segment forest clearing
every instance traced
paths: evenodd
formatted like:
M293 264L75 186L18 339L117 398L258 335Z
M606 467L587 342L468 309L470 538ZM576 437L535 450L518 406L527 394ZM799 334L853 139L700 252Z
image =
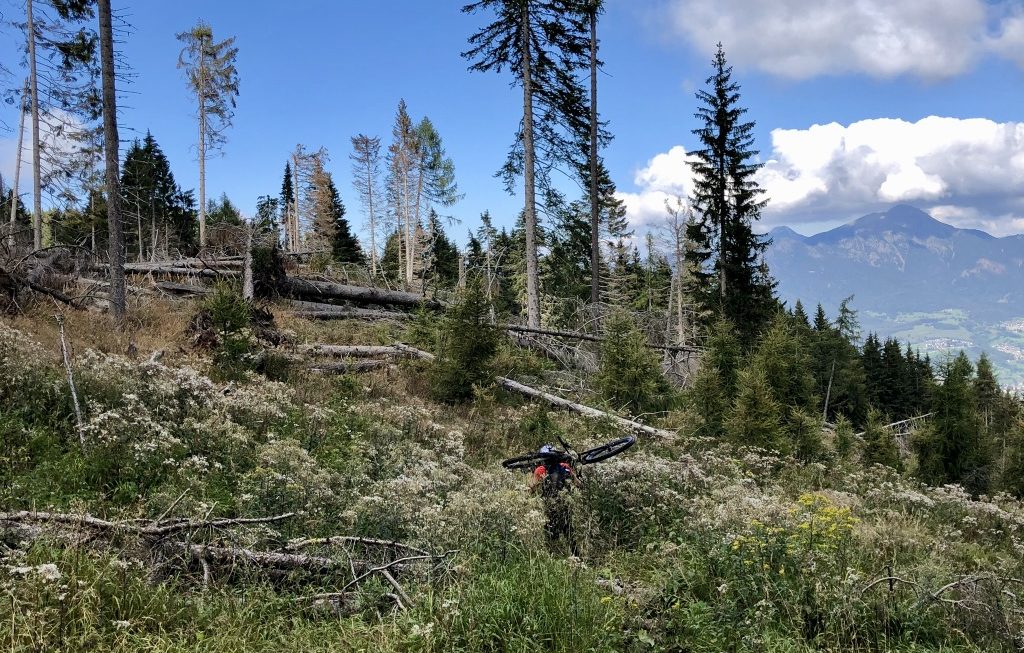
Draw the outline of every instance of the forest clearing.
M195 155L198 194L178 182L154 133L125 100L129 83L174 63L163 41L130 58L131 13L104 0L26 0L0 21L18 44L0 74L15 120L0 127L16 139L12 186L0 185L0 651L413 652L1024 652L1024 400L1000 382L992 359L951 350L935 358L915 344L862 329L852 295L827 308L814 297L784 302L765 255L773 240L758 223L776 205L796 207L800 190L854 206L852 186L888 170L869 205L901 199L924 178L929 199L950 194L937 175L877 160L861 171L851 155L848 186L779 170L775 149L763 158L725 47L717 38L701 47L701 84L676 80L696 110L683 124L692 140L634 172L641 194L619 191L611 169L611 123L598 112L599 33L622 34L604 16L634 4L583 0L479 0L452 11L467 23L446 52L483 87L433 107L445 120L415 114L387 74L391 141L349 127L372 123L376 95L334 96L341 82L312 65L319 109L291 115L297 90L270 64L242 64L291 35L284 18L230 8L238 25L276 30L272 39L237 40L201 19L173 37L189 129L163 142ZM898 245L955 259L957 243L981 259L943 273L970 291L1008 268L983 256L994 236L951 228L906 205L833 230L832 259L852 252L864 266L909 265ZM273 99L253 102L241 155L225 163L243 74ZM230 199L227 190L243 187L273 157L274 192ZM371 33L352 16L381 7L340 2L325 25ZM281 147L277 134L311 134L346 154L347 171L333 165L327 145ZM474 190L504 210L482 209L463 239L454 231ZM822 259L818 241L790 230L788 248ZM139 3L139 16L171 34L159 7ZM146 119L163 126L171 102L159 88L160 106ZM513 132L512 142L473 131L483 123ZM350 212L335 180L345 175L355 198ZM395 33L433 23L393 19ZM772 143L800 139L794 130L777 128ZM426 48L404 51L403 59L427 59ZM496 98L514 110L507 116L486 103ZM938 206L966 221L981 214ZM472 104L473 119L449 111ZM478 180L484 152L486 193Z

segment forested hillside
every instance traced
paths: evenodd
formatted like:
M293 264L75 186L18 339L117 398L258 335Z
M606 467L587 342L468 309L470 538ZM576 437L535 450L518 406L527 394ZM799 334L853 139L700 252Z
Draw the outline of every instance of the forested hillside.
M183 84L196 106L198 193L182 187L155 135L147 131L121 154L118 104L126 77L118 52L124 19L106 1L34 1L14 26L26 39L27 76L18 111L33 132L59 109L81 127L68 149L33 158L32 210L26 209L17 180L5 196L0 266L0 647L12 651L1020 651L1024 642L1024 402L999 384L988 355L931 357L909 344L865 330L851 299L833 309L782 301L759 222L767 204L753 122L721 43L696 98L691 194L668 201L660 231L633 228L602 157L613 128L596 111L602 1L480 0L461 9L475 25L460 53L471 73L499 74L522 94L522 116L498 175L523 208L500 223L486 211L464 241L453 235L454 213L465 194L436 123L398 98L390 140L360 132L348 138L355 200L345 204L327 148L298 145L285 157L280 182L246 216L240 199L206 192L206 164L228 143L244 72L235 39L202 21L177 35Z

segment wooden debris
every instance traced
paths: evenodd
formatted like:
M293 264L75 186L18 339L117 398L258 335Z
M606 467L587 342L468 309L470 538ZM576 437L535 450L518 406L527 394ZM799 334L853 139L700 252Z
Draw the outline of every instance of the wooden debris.
M573 402L504 377L497 377L498 383L505 388L533 398L541 399L553 405L587 417L609 421L625 429L665 439L673 439L678 435L674 432L649 426L591 407Z
M604 338L594 335L574 332L537 328L533 328L514 324L509 324L505 326L506 330L515 333L524 333L564 338L588 341L600 343L604 342ZM672 346L648 344L651 349L673 352L698 352L699 348L686 346Z
M329 299L350 301L360 303L416 307L441 308L440 302L413 293L376 288L294 278L284 280L282 291L294 297L305 299Z
M201 296L211 294L214 289L204 286L200 286L189 284L185 284L167 281L158 281L153 284L159 290L173 294L184 295L194 295Z
M649 426L591 407L573 402L558 396L531 387L508 378L499 376L495 378L502 387L530 397L543 400L557 407L588 417L610 421L626 430L642 433L664 439L674 439L678 435L674 432ZM394 347L424 360L434 360L434 355L411 346L400 343L396 343Z
M370 371L386 367L391 364L385 360L361 360L357 361L336 363L318 363L312 364L307 367L310 371L325 374L345 374L349 373Z

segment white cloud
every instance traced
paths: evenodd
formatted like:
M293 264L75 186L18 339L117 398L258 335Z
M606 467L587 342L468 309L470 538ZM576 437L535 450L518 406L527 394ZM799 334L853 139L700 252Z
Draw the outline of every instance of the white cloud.
M731 63L753 66L778 76L800 79L826 74L861 73L884 78L907 74L933 79L954 76L969 70L984 53L992 52L1024 64L1024 16L1014 0L775 0L670 0L665 4L667 15L659 27L673 36L681 36L705 54L711 54L721 40Z
M772 131L772 151L757 179L767 192L769 204L764 213L764 226L786 223L799 224L846 220L902 201L935 211L935 216L960 226L981 228L996 234L1024 232L1024 123L998 123L984 119L941 118L932 116L913 123L897 119L867 119L846 126L834 123L795 130L777 129ZM657 156L634 176L637 192L620 194L627 204L631 221L638 226L663 220L665 197L687 193L693 184L684 148L677 146Z

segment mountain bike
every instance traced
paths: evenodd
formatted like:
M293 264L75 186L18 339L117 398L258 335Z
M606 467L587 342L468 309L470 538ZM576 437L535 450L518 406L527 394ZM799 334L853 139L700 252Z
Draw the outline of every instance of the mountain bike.
M541 493L544 498L547 521L545 531L550 543L565 538L573 555L577 553L576 539L573 534L569 507L564 498L563 493L567 486L582 485L580 467L606 460L630 448L636 441L635 436L624 436L578 454L562 437L557 438L564 449L558 449L548 444L542 446L538 451L504 460L502 464L507 469L534 472L536 478L542 482Z
M545 445L535 452L504 460L502 464L506 469L531 471L543 465L548 470L557 470L565 466L579 477L579 467L603 461L623 452L635 444L636 437L630 435L607 442L597 447L578 453L563 439L559 436L558 440L564 449L557 449L550 445Z

